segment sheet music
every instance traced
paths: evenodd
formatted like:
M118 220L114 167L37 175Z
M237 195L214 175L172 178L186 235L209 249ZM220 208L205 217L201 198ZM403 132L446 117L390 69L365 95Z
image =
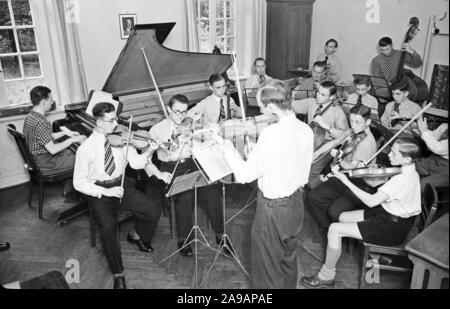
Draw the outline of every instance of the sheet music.
M193 148L193 155L209 178L210 182L214 182L223 178L228 175L232 173L232 169L227 163L223 154L222 146L218 144L215 140L209 140L203 143L194 143Z
M195 172L183 175L176 177L166 195L168 197L187 191L192 189L196 186L199 188L209 185L207 181L200 171L195 171Z
M95 105L102 102L111 103L114 105L116 112L119 104L120 103L112 98L112 94L106 92L100 91L95 90L93 93L88 105L86 109L86 113L92 116L93 116L92 111Z

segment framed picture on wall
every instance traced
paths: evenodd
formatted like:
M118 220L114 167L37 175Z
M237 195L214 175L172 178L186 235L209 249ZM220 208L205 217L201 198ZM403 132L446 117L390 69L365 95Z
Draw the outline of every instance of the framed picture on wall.
M135 14L119 14L119 23L120 29L121 39L128 39L137 21L137 15Z

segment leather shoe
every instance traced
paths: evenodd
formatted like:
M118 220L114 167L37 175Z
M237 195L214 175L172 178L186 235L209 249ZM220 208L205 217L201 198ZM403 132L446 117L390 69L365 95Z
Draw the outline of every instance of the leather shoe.
M0 251L5 251L9 249L10 249L10 244L7 242L0 242Z
M114 278L114 289L127 289L126 287L125 278L124 276L119 276Z
M146 246L146 244L140 239L136 239L132 238L130 234L128 234L127 239L128 242L135 244L138 246L139 250L145 252L149 253L153 252L153 248L151 247Z
M193 253L192 249L190 245L188 245L183 248L184 241L178 241L178 248L181 249L180 252L181 255L184 256L192 256L193 254Z
M151 246L151 242L149 241L144 242L146 241L143 242L146 247L150 250L152 250L149 252L153 252L154 250L155 249Z
M309 288L325 288L334 285L335 281L334 279L330 280L323 280L318 277L318 274L315 274L315 275L307 277L307 276L302 277L300 282L301 282L302 285Z

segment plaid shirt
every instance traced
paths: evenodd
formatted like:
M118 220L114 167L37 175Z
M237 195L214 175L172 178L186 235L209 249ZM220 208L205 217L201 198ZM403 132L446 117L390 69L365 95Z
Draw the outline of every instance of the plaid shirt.
M23 130L26 140L28 146L30 151L33 155L37 155L49 153L44 146L53 140L52 133L52 126L50 122L42 115L32 110L27 116L25 120Z

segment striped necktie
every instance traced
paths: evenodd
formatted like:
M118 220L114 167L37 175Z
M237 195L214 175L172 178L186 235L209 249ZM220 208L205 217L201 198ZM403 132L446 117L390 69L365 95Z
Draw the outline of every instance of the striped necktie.
M390 80L392 72L392 68L391 59L390 57L386 57L386 60L384 64L383 70L383 74L388 81Z
M105 157L104 162L105 172L110 176L112 175L115 169L115 164L111 146L108 140L106 138L105 145Z
M318 105L318 106L315 112L313 119L321 114L323 106L324 105Z
M394 111L398 113L400 113L399 108L400 104L396 102L395 102L393 107L393 111Z
M223 102L223 98L221 98L220 103L220 112L219 121L224 120L222 119L226 119L226 113L225 108Z

